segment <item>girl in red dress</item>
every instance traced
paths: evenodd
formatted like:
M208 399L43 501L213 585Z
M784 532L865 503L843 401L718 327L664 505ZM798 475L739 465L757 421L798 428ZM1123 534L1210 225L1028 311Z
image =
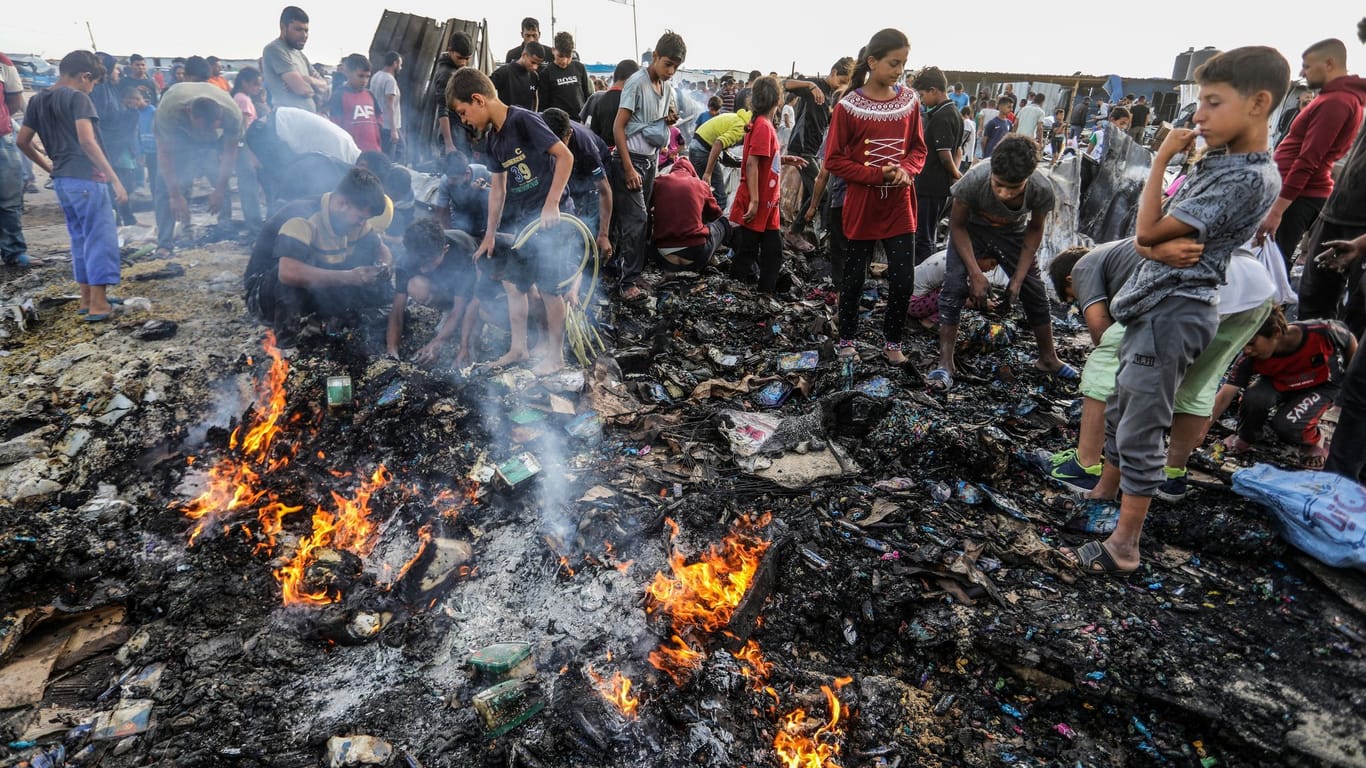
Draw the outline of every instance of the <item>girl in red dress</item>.
M853 358L858 328L859 306L868 265L876 243L881 242L887 258L890 288L884 319L885 356L896 365L907 361L900 348L908 304L914 288L914 235L916 228L916 199L912 180L923 167L927 154L920 121L921 103L910 88L898 85L909 51L909 40L897 29L885 29L875 34L861 53L849 87L851 91L837 104L832 114L827 141L827 169L848 183L842 222L848 245L839 296L839 353L842 358Z

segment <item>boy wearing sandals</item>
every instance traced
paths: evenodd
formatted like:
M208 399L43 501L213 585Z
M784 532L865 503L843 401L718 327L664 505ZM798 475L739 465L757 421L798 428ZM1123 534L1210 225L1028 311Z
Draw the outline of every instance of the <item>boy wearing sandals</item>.
M95 54L77 50L64 57L59 64L60 81L31 98L17 141L20 150L52 177L71 240L73 273L80 290L79 310L88 322L106 321L114 310L106 289L120 282L120 254L110 194L116 204L127 204L127 194L101 148L97 112L88 95L107 73ZM51 159L38 152L33 142L38 136Z
M926 376L930 387L941 392L951 389L956 371L954 359L961 313L969 298L979 307L988 305L989 280L978 264L977 252L990 253L1011 277L1006 295L1011 304L1022 300L1026 318L1036 338L1039 353L1035 367L1064 379L1078 379L1078 372L1058 358L1054 345L1048 299L1034 260L1042 239L1046 219L1056 202L1050 182L1037 168L1037 147L1031 138L1013 134L1000 141L988 161L975 166L953 185L949 241L945 281L939 297L939 366Z
M1164 433L1172 424L1175 395L1190 366L1212 341L1218 326L1218 290L1234 251L1251 237L1279 194L1280 180L1268 149L1268 118L1289 87L1289 66L1280 54L1270 47L1243 47L1210 58L1195 74L1202 89L1194 119L1197 129L1173 129L1158 150L1140 198L1136 224L1137 244L1147 248L1192 234L1204 247L1198 257L1172 264L1147 259L1111 302L1110 314L1126 328L1120 350L1115 392L1106 405L1105 471L1092 497L1112 499L1117 490L1123 492L1118 525L1107 540L1062 550L1086 574L1130 574L1139 566L1141 529L1154 496L1164 480ZM1164 210L1162 195L1165 169L1176 155L1190 151L1200 135L1211 148Z
M1339 398L1346 369L1357 352L1357 342L1345 325L1335 320L1288 323L1280 310L1275 309L1246 346L1242 357L1237 361L1217 397L1215 419L1225 411L1240 391L1243 396L1239 412L1239 428L1224 443L1231 453L1247 452L1259 437L1268 420L1274 432L1285 442L1299 447L1305 468L1321 469L1328 454L1319 425L1320 418ZM1260 378L1249 386L1254 374Z

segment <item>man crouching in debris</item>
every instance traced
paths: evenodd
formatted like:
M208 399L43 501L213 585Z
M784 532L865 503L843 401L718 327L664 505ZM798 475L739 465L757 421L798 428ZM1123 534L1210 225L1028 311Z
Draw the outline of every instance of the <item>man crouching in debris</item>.
M368 171L354 167L344 176L334 191L315 199L296 201L285 206L266 223L254 246L245 275L245 300L250 314L275 329L281 347L295 346L304 340L301 333L305 316L355 322L358 310L387 305L393 296L388 272L391 257L371 219L386 210L386 200L380 179Z
M1076 380L1080 373L1059 359L1055 350L1047 295L1035 264L1035 255L1043 236L1045 219L1053 209L1054 196L1050 182L1037 168L1037 147L1031 139L1017 135L1005 137L993 151L989 162L973 168L953 185L949 243L945 281L939 297L939 366L926 376L929 387L940 392L951 389L956 371L954 358L961 312L970 297L978 308L988 305L989 283L976 258L978 252L990 253L1011 276L1007 292L1010 302L1022 301L1025 315L1037 341L1038 358L1034 366L1061 379Z

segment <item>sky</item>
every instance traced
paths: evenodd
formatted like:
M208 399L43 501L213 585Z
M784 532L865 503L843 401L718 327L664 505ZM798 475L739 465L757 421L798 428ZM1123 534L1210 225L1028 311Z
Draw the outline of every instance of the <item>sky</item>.
M1204 2L1157 0L1127 4L1081 3L1065 14L1039 14L1039 4L1007 0L981 0L960 5L955 16L936 9L933 26L909 2L864 4L877 12L845 12L841 4L747 2L736 4L722 21L685 3L640 0L635 12L641 49L648 49L666 27L682 34L688 46L687 68L825 73L839 56L852 55L883 25L902 29L912 41L908 69L935 64L943 69L1170 78L1175 55L1190 48L1269 44L1282 52L1298 75L1300 51L1322 38L1337 37L1349 43L1348 69L1366 73L1366 52L1355 38L1363 7L1345 0L1322 0L1305 4L1299 14L1282 5L1275 16L1230 1ZM121 57L136 52L149 56L215 55L227 59L254 58L278 32L279 0L234 0L230 3L194 3L183 0L141 0L131 3L106 0L67 0L60 14L9 14L0 28L0 51L58 58L71 50L91 46L91 32L99 48ZM582 61L611 63L632 56L632 7L609 0L555 0L555 29L573 33ZM334 65L343 54L366 51L385 4L358 0L330 0L326 4L297 0L311 16L311 36L305 52L312 61ZM553 6L549 0L490 3L476 13L477 3L436 0L393 0L392 10L445 19L451 14L488 21L492 48L500 54L519 41L520 18L534 15L548 40ZM814 9L806 14L793 12L798 6ZM207 8L219 15L207 19Z

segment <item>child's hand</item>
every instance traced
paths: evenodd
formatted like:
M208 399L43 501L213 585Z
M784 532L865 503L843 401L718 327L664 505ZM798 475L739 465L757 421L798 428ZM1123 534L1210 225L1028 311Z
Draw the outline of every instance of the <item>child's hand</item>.
M1190 151L1193 147L1195 140L1200 134L1199 130L1176 128L1170 131L1159 148L1157 155L1166 159L1173 157L1178 154Z
M548 199L546 204L543 208L540 218L540 227L543 231L555 228L561 222L560 212L556 202Z
M818 211L816 201L813 200L812 205L810 205L804 214L804 219L807 223L813 221Z
M757 216L759 209L759 204L758 200L751 200L743 217L743 220L746 224L752 222Z
M413 357L413 362L419 365L425 366L435 362L439 356L441 350L439 343L434 340L425 345L416 352Z
M1151 247L1149 258L1172 267L1181 269L1188 268L1198 263L1203 251L1204 245L1189 237L1183 237L1167 241Z
M486 234L483 240L472 256L473 261L478 262L479 259L492 256L495 249L495 240L494 233L491 232Z
M598 235L597 242L601 258L606 259L610 258L614 252L609 236L606 233Z
M125 205L128 201L128 195L125 189L119 181L116 178L112 183L115 201L119 205Z

